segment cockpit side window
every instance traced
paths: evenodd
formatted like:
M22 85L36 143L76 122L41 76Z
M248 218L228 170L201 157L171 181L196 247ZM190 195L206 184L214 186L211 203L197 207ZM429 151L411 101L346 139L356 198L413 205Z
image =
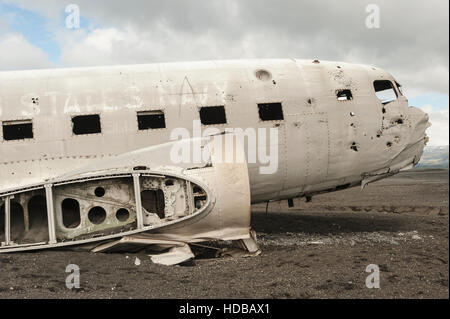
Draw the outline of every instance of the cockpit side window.
M377 80L373 83L376 95L383 105L387 104L397 99L397 94L391 81L385 80Z

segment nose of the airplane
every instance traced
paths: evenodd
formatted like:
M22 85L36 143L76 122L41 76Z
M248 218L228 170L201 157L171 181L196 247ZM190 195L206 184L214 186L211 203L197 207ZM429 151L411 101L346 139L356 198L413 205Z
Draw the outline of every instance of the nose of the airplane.
M411 121L411 127L412 131L411 138L411 142L419 142L423 141L424 143L428 142L428 138L426 134L426 131L431 125L428 114L416 107L409 107L409 117Z
M409 140L404 150L401 152L400 157L402 158L403 162L408 160L415 165L419 162L422 156L424 148L426 145L429 139L426 133L426 131L431 125L428 114L424 112L420 109L412 106L408 108L408 112L407 116L409 120Z

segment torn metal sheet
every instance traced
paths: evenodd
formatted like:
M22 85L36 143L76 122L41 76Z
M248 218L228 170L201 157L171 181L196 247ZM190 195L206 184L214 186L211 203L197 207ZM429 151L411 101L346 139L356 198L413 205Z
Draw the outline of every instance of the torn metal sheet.
M164 240L157 240L141 236L137 235L125 236L117 240L110 241L99 245L90 250L95 253L106 252L124 252L129 251L132 249L136 251L141 250L147 247L151 246L153 250L164 250L169 248L178 246L181 247L185 245L185 242L180 242Z
M184 244L183 246L175 246L169 249L169 251L164 253L158 254L150 255L152 262L159 264L170 266L170 265L174 265L182 263L194 258L195 257L190 248L188 244Z

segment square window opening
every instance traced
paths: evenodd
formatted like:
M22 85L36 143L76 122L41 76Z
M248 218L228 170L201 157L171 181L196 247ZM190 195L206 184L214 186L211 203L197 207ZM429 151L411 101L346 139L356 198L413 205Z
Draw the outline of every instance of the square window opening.
M262 104L258 104L259 114L260 120L265 121L284 120L283 112L281 103L260 103Z
M165 113L161 110L156 110L154 111L145 111L137 112L138 124L138 129L141 130L157 129L166 128L165 117Z
M76 116L72 118L73 129L73 133L76 135L80 135L95 134L101 133L101 130L100 115L96 114L97 115L88 115Z
M337 90L336 94L338 102L339 101L349 101L353 99L352 93L351 90L347 89L342 89L344 90Z
M16 121L5 121L2 123L3 131L3 139L6 141L16 140L33 139L33 126L31 120L18 120Z
M223 106L209 106L207 107L201 107L199 112L200 114L200 119L202 124L205 125L210 125L225 124L227 123L226 116L225 107Z

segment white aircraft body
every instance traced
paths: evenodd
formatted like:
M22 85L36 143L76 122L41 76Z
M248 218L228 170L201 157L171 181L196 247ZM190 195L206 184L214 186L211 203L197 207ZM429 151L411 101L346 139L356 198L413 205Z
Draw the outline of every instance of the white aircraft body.
M217 240L238 240L249 252L259 251L250 227L250 205L254 203L296 198L361 185L389 176L418 163L427 140L428 116L417 108L409 106L400 86L390 74L376 67L336 62L278 59L274 60L238 60L0 72L0 228L1 252L8 252L78 245L96 251L127 249L155 244L174 248L168 254L176 259L180 250L188 251L188 243Z

